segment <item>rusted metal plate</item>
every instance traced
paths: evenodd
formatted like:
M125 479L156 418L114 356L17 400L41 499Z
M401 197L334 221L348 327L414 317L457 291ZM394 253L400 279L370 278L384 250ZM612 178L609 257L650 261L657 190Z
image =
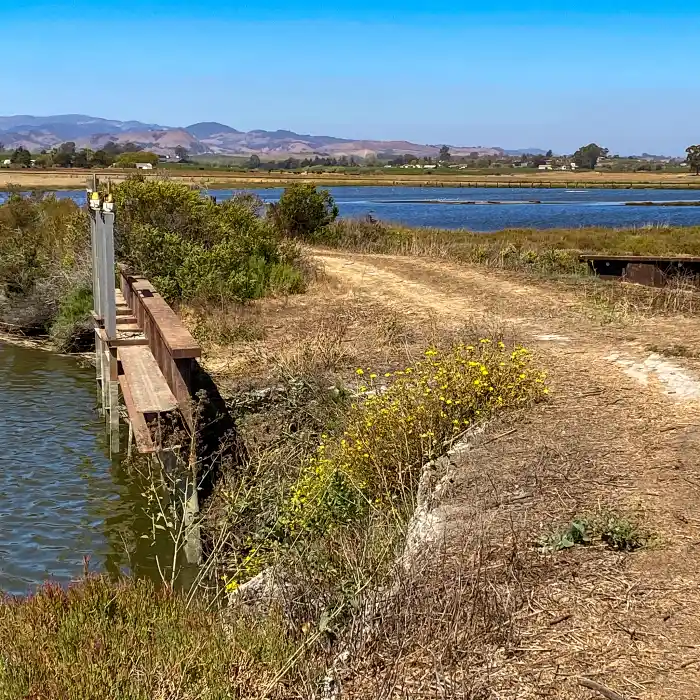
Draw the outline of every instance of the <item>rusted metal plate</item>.
M673 263L677 262L700 263L700 257L680 255L672 256L655 256L623 255L583 253L579 257L580 261L597 260L603 261L607 260L614 261L612 260L643 263Z
M653 264L639 263L627 263L624 279L631 282L648 286L660 287L665 285L666 281L666 276L658 266Z
M587 264L594 273L605 279L617 278L644 285L660 287L666 285L669 281L681 279L697 286L700 280L700 258L693 258L689 256L662 257L646 256L595 255L582 255L578 258Z
M177 408L178 402L169 387L149 347L142 345L118 348L118 358L121 363L124 375L128 383L134 406L136 411L143 414L150 414L170 412Z

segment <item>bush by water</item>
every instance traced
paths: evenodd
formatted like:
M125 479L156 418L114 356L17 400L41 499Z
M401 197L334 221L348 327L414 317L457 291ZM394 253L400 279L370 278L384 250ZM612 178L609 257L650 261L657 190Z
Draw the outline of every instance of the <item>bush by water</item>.
M292 294L304 291L310 268L297 244L267 216L261 199L251 195L239 195L218 204L187 185L135 176L112 188L116 203L115 248L117 260L126 264L133 272L147 276L170 303L192 303L202 308L246 301L272 294ZM88 214L72 200L46 195L23 196L15 193L0 208L0 327L9 331L50 335L59 349L69 351L81 346L80 338L90 336L91 284L91 259Z

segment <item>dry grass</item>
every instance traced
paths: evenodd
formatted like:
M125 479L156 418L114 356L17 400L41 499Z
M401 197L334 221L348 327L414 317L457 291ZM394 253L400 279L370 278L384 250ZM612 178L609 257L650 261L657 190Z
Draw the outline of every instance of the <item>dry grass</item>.
M524 415L495 424L456 460L446 499L435 504L434 517L444 524L448 552L460 553L459 534L483 532L486 550L503 562L502 543L523 542L526 566L512 588L524 592L526 603L512 614L517 645L489 654L490 670L470 669L477 677L482 674L492 695L503 698L591 698L590 691L579 684L579 678L590 678L630 697L659 700L672 688L675 697L694 700L700 681L697 670L696 629L700 603L691 589L697 578L693 549L700 532L695 512L700 481L693 456L700 442L696 431L700 421L696 402L663 395L653 379L644 387L612 365L607 355L623 348L636 355L627 342L684 345L697 335L697 323L673 315L621 330L601 326L582 314L575 295L557 282L537 282L505 272L488 272L448 262L394 257L324 254L329 270L375 303L381 299L419 324L428 311L447 325L460 323L467 315L504 316L529 337L542 335L542 361L550 372L551 402ZM579 517L610 511L654 534L651 545L631 553L616 553L598 540L592 545L531 558L540 537ZM357 670L364 684L391 672L390 666L402 663L393 653L370 655L365 668ZM450 697L447 683L440 686L436 678L449 675L443 666L429 669L438 684L427 695ZM437 637L420 657L441 658L442 642ZM420 619L428 604L402 609L403 617ZM422 696L410 688L405 697Z
M287 185L296 182L312 182L320 186L344 185L431 186L448 186L455 187L477 185L496 187L535 186L550 186L603 187L614 184L630 187L699 187L698 178L689 173L652 173L562 172L524 173L515 170L503 173L484 174L440 173L433 176L405 171L386 173L316 173L309 175L299 175L294 173L230 172L229 171L198 169L155 171L154 176L160 177L164 176L189 183L206 184L219 188L270 187ZM0 170L0 187L18 185L24 188L67 189L83 189L87 178L94 174L117 181L128 176L129 171L111 168L103 171L91 170Z
M375 511L368 520L335 528L321 539L300 538L276 560L280 584L271 599L283 613L290 630L304 633L296 654L286 661L270 691L290 686L317 689L332 682L317 675L318 669L329 668L343 686L344 697L400 697L418 697L438 679L450 692L443 697L478 697L485 687L484 666L495 649L512 644L511 618L521 605L518 577L529 549L526 532L519 533L516 548L507 539L494 549L492 534L483 529L473 529L474 539L457 552L452 546L442 551L440 562L427 558L423 568L409 571L398 565L403 547L409 513ZM240 553L270 534L270 517L279 506L279 497L295 482L305 461L314 455L322 434L344 417L349 399L331 388L356 380L355 368L361 365L389 370L414 362L433 341L482 336L495 330L470 326L448 327L435 323L422 324L399 312L349 296L321 306L300 297L285 302L269 300L258 303L257 326L265 329L263 341L236 342L229 352L248 352L258 358L254 379L229 376L230 401L249 460L244 469L225 475L207 514L209 532L226 531L232 556L219 552L218 573L240 570ZM219 345L206 348L219 356L227 351ZM327 299L328 286L322 283L316 291Z
M663 316L694 316L700 308L700 292L695 282L681 279L673 280L665 287L650 287L629 283L591 279L576 283L566 280L562 283L571 289L596 316L606 322L615 321L633 321L638 318L647 318Z
M408 227L389 223L339 218L326 232L323 241L331 246L358 252L429 255L477 263L488 266L517 269L530 267L544 271L577 272L579 252L639 255L699 255L698 227L651 226L624 228L589 227L550 229L506 229L486 234L463 229L453 230L434 228Z

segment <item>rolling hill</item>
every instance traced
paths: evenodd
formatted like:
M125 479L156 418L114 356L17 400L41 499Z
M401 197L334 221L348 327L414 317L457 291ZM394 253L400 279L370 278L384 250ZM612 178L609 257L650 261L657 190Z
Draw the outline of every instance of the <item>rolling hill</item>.
M183 146L192 154L210 154L248 156L256 154L261 157L278 159L293 156L342 156L362 158L380 154L390 155L411 154L417 156L435 156L441 145L418 144L406 141L362 140L297 133L285 130L270 131L256 130L244 132L219 122L202 122L185 127L171 127L134 121L113 120L77 114L42 116L21 115L0 117L0 140L8 150L22 147L34 152L51 148L67 141L74 141L77 147L100 148L110 141L120 144L131 143L160 154L173 154L176 146ZM469 146L450 146L454 155L466 155L477 151L481 155L503 155L503 149L495 147Z

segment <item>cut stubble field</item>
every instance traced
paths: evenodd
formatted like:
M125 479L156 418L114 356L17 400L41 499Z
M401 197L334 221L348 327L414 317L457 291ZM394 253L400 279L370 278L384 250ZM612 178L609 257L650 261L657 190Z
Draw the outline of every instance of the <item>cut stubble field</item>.
M690 188L700 187L700 178L688 173L617 173L592 171L580 172L564 172L520 173L516 171L500 174L437 173L430 175L401 172L356 174L342 173L294 173L232 172L194 168L170 169L149 171L147 177L165 178L213 189L229 189L279 187L298 182L314 183L320 186L386 186L453 187L483 186L492 187L549 187L609 187ZM102 170L22 170L0 169L0 189L16 186L21 188L51 190L82 189L91 175L118 181L125 179L133 170L106 169Z

